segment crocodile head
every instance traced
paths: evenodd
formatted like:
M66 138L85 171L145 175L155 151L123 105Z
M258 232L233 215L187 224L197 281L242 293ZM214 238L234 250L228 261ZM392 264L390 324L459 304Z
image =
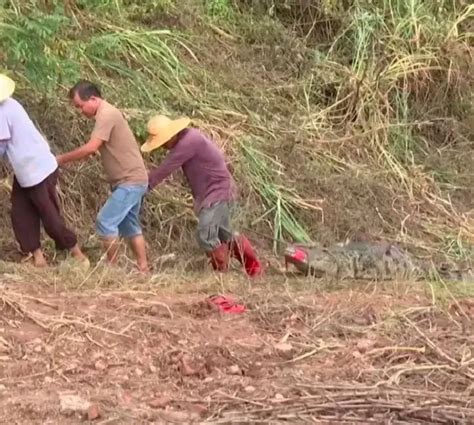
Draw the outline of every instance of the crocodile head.
M291 245L286 248L284 254L286 268L289 264L293 264L299 271L306 272L308 269L308 261L309 255L307 248L301 246L295 245Z
M287 247L284 255L287 268L288 264L292 264L301 272L312 275L316 277L320 277L325 274L335 274L337 271L337 265L333 254L331 254L330 250L318 245L310 246L292 245Z

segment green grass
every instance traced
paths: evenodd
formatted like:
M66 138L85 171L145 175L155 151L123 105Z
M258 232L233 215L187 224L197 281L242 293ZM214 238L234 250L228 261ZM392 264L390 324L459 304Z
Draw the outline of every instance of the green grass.
M209 16L213 18L224 19L228 20L232 18L234 12L232 7L231 0L205 0L205 8L206 12Z
M310 237L302 226L295 217L294 212L299 206L300 199L288 182L284 182L284 173L283 166L279 163L253 146L255 141L249 140L241 140L240 145L242 152L242 158L247 168L245 173L248 177L253 190L258 193L265 205L266 211L262 216L255 219L252 224L256 224L262 220L266 220L274 231L273 235L274 241L274 249L276 250L278 245L277 242L285 239L286 234L290 236L290 240L295 240L303 242L310 242ZM280 184L275 182L281 180ZM268 220L268 216L273 219Z

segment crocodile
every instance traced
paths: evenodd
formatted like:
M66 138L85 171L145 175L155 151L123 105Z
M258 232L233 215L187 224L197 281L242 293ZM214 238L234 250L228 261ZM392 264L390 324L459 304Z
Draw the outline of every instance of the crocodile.
M284 254L287 271L289 264L293 264L296 269L303 274L318 277L328 276L338 280L351 279L392 280L420 280L429 278L433 276L438 276L444 280L457 281L474 281L474 277L471 270L453 270L445 266L439 267L433 266L431 262L417 259L396 245L386 242L353 241L343 244L338 244L328 247L317 245L306 245L296 244L288 246L285 250Z

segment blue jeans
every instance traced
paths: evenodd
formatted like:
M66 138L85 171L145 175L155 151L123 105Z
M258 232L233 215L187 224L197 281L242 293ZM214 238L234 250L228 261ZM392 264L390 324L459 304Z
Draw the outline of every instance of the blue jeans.
M147 190L147 184L121 184L114 188L110 196L99 212L96 221L96 231L99 236L105 238L114 238L120 236L126 238L130 238L142 234L139 217L143 197Z

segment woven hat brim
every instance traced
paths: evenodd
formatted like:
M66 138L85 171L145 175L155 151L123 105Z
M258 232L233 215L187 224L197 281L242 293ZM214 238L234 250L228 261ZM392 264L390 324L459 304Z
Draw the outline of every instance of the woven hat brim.
M11 79L5 75L1 74L0 75L0 102L2 102L8 98L14 93L15 87L15 82Z
M182 118L172 121L167 127L162 129L159 134L153 135L149 135L146 141L141 147L141 152L150 152L162 146L170 140L174 136L186 128L190 124L191 120L187 118Z

